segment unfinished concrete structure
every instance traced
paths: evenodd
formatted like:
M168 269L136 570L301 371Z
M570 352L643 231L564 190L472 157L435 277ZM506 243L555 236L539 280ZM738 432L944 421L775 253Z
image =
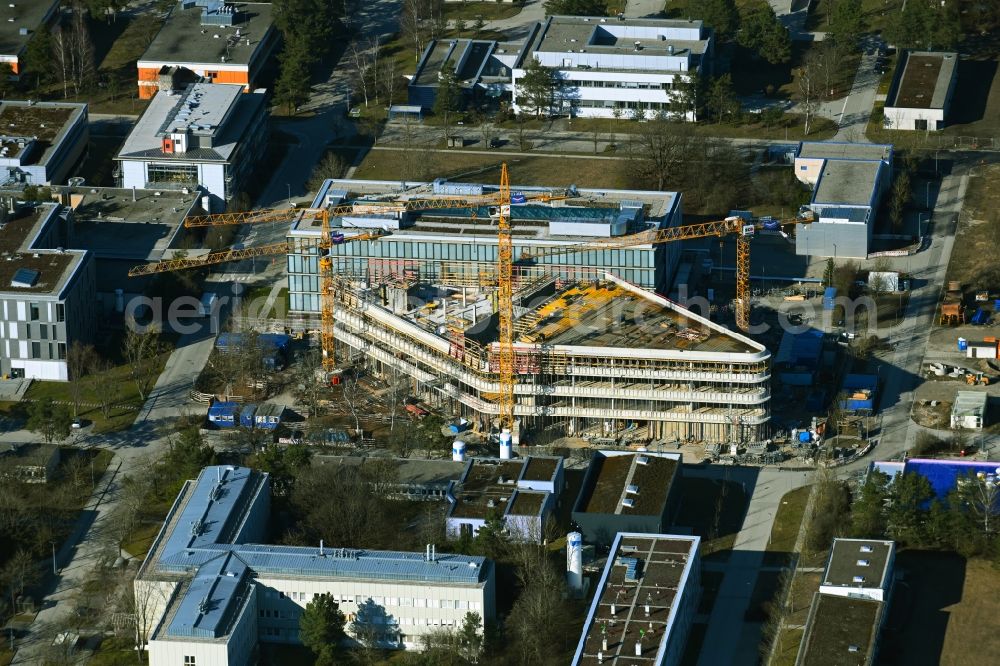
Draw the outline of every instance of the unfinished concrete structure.
M766 438L769 415L770 354L765 347L658 296L605 273L602 279L589 282L549 280L524 296L517 318L515 413L521 427L537 430L552 426L568 434L595 438L690 439L712 442L757 441ZM394 312L374 288L358 292L341 292L335 315L337 343L346 348L339 358L364 356L370 368L387 376L401 373L412 380L412 389L427 401L488 429L497 409L499 343L489 293L438 288L430 308L422 304Z
M681 243L651 244L640 234L682 224L680 197L678 193L586 190L570 187L549 204L527 203L512 206L514 256L515 444L524 430L573 434L609 444L630 440L697 440L716 443L760 441L768 437L770 354L765 347L657 294L670 292L677 269ZM460 183L404 183L373 181L328 181L313 203L313 208L351 203L357 213L330 220L339 241L376 228L386 232L379 240L367 242L335 242L329 250L337 280L334 314L337 362L363 365L395 384L405 378L408 393L489 432L498 413L500 347L496 311L497 226L486 203L471 213L468 208L445 208L445 202L492 194L491 186ZM319 309L319 221L303 214L292 223L288 235L289 310L304 328ZM441 197L442 208L386 212L386 204ZM543 188L515 188L512 200L539 192Z

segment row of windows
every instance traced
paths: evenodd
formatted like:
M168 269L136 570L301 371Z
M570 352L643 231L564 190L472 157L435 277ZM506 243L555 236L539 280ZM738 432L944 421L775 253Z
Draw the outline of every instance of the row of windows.
M41 342L33 341L30 348L30 359L53 359L66 360L66 344L61 342L57 344L51 342L47 343L47 356L42 356L43 347Z
M638 89L643 90L672 90L673 86L672 82L645 82L623 81L605 81L601 80L593 81L570 79L565 85L570 86L594 88Z
M194 164L170 164L150 163L147 168L147 181L154 183L177 183L198 184L198 166Z
M28 303L28 317L29 321L39 321L41 317L41 305L37 303ZM62 303L57 303L55 307L56 319L57 322L65 322L65 305Z
M413 597L397 597L335 594L331 594L332 600L339 604L353 603L359 606L369 602L381 607L401 607L434 608L462 610L481 610L481 603L475 601ZM320 593L310 593L293 591L289 592L277 591L277 597L305 603L317 597ZM260 617L271 617L269 609L262 609ZM278 615L278 611L274 611L274 618L284 618L285 614ZM270 591L270 596L274 598L274 591Z
M633 110L638 109L669 112L671 109L671 103L649 102L640 102L632 101L624 102L608 100L574 100L573 107L578 108L600 108L611 109L618 108L624 110Z
M434 243L384 240L376 243L354 243L334 247L332 253L335 257L351 257L381 259L432 259L454 261L477 261L488 262L497 260L497 245L489 243L471 244ZM583 256L589 260L585 263L617 266L650 267L653 262L653 250L613 250L589 251L585 253L565 254L539 258L538 263L562 265L576 265ZM318 273L317 257L289 254L288 261L288 273ZM517 246L515 250L515 257L524 252L532 253L542 248ZM653 108L665 105L653 102L638 103L639 108ZM636 108L637 102L621 103L622 108ZM597 105L605 105L600 100Z

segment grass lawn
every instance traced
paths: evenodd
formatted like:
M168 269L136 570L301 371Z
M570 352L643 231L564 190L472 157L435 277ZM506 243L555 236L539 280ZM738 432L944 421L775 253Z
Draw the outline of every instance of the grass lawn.
M975 177L970 179L964 206L955 235L955 241L945 280L957 280L969 291L994 288L992 270L995 264L995 250L1000 234L1000 217L995 213L1000 205L1000 188L994 186L1000 176L1000 164L977 168Z
M137 559L142 560L148 552L162 525L162 521L151 521L140 524L131 534L128 540L123 544L123 549Z
M805 509L812 486L805 486L788 492L783 496L774 521L766 550L772 552L792 553L797 539Z
M142 402L135 384L129 376L129 369L127 365L119 365L101 374L100 381L92 382L85 381L81 394L81 402L95 404L99 402L99 395L111 390L116 390L115 403L119 405L131 405L131 407L115 407L110 410L109 417L105 418L99 407L80 406L79 417L93 422L94 432L110 432L122 430L129 427L134 421ZM55 401L72 402L71 384L66 382L33 381L25 395L25 400L40 400L49 398ZM156 358L156 376L160 374L171 352L167 350Z
M522 9L520 3L504 3L485 1L478 2L474 1L464 2L448 2L444 4L442 13L445 20L463 20L467 22L467 29L463 34L469 37L474 37L472 27L476 19L480 17L485 21L504 19L510 18L520 13Z
M804 134L804 117L797 114L785 114L781 122L768 126L759 122L733 123L697 123L693 125L696 133L703 136L727 138L746 138L768 140L799 140L807 138L811 140L829 139L836 134L837 126L835 122L825 118L812 118L809 135ZM626 119L575 118L567 129L578 132L619 133L625 134L642 129L642 125ZM548 125L548 121L540 120L531 120L524 125L528 129L542 129ZM507 121L499 125L503 127L516 130L517 122ZM516 137L512 143L516 146Z
M121 637L111 636L103 640L93 655L86 663L90 666L130 666L137 663L134 641L128 636Z
M904 574L904 579L897 586L885 633L887 640L880 653L900 664L931 663L946 666L961 666L992 661L984 656L1000 652L1000 633L983 629L1000 614L1000 577L989 561L967 560L957 554L906 550L898 554L895 567Z
M420 168L427 173L457 181L489 182L498 180L502 161L507 160L511 182L534 183L550 186L566 186L577 183L596 188L627 188L631 186L626 160L597 160L585 157L539 156L505 156L503 151L488 155L480 154L464 154L458 150L426 150L420 154ZM403 151L391 150L381 150L376 148L369 153L355 173L354 178L398 180L400 176L400 158Z

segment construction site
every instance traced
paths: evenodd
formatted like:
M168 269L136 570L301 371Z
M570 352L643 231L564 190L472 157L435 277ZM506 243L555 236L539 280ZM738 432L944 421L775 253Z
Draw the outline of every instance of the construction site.
M745 329L748 313L746 268L754 223L741 218L684 226L679 193L530 188L442 182L407 184L371 181L327 181L309 209L188 217L188 227L250 223L266 229L288 223L285 241L137 267L136 275L271 254L288 255L289 318L269 323L288 332L321 330L317 340L323 352L323 382L358 369L396 384L408 377L408 401L417 401L449 417L466 419L479 434L494 437L507 430L514 445L569 435L598 445L682 442L749 446L769 438L771 354L763 344L666 299L679 268L680 240L737 235L736 324Z

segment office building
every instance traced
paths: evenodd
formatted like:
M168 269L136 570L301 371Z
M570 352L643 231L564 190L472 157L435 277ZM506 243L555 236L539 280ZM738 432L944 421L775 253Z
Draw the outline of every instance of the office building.
M615 537L588 613L572 663L576 666L603 664L618 666L649 664L656 666L678 666L700 601L700 537L663 534L618 533Z
M348 618L348 630L359 627L381 648L419 648L421 634L459 628L468 612L476 612L488 623L495 615L495 585L493 564L485 558L438 554L430 544L424 553L377 551L331 547L321 543L314 547L260 545L268 521L270 495L268 475L248 468L220 466L204 468L197 480L185 482L135 579L140 634L148 640L149 665L241 666L252 662L259 642L299 644L299 617L308 603L319 594L330 594Z
M958 54L954 52L905 51L900 56L884 109L884 126L888 129L902 130L937 131L945 127L957 81Z
M608 450L594 452L571 515L587 542L608 546L619 532L658 534L664 531L678 505L680 493L681 457L680 453L612 451Z
M814 595L796 661L796 666L843 666L847 664L866 666L875 663L881 631L887 616L893 587L895 547L892 541L838 538L834 540L818 591Z
M38 31L47 29L59 12L60 0L20 0L6 3L0 9L0 62L8 64L13 75L18 78L24 73L24 56L29 42Z
M599 17L552 16L533 28L512 71L513 104L518 111L533 111L521 98L517 87L532 59L554 70L558 82L552 112L582 117L614 117L616 112L626 118L676 112L676 100L681 82L711 73L714 45L713 32L699 21L656 19L619 19ZM695 120L695 111L689 109L683 116L688 120Z
M249 177L266 149L267 139L267 112L264 92L244 93L241 85L195 83L180 92L162 91L155 96L125 141L116 158L120 166L121 187L160 190L190 190L201 188L208 197L209 212L224 210L227 201L245 188Z
M528 542L541 543L545 540L546 524L556 506L563 484L563 458L557 457L529 456L519 460L472 458L466 463L466 467L458 482L449 488L448 497L450 504L446 520L446 531L449 538L474 537L489 518L498 518L512 537Z
M838 258L867 258L879 204L891 185L893 149L891 145L826 142L800 142L794 160L794 171L798 180L811 186L813 191L809 208L817 215L814 223L796 227L796 254Z
M247 92L260 87L264 71L279 41L279 35L273 23L271 3L224 2L220 0L178 0L170 11L161 28L137 63L139 98L152 99L158 91L168 91L188 83L199 81L207 83L238 84Z
M2 101L0 107L0 187L16 188L28 185L42 186L65 183L72 174L71 170L81 159L88 144L88 108L87 104L51 102L16 101Z
M511 73L525 42L500 42L489 40L457 39L431 40L426 48L408 85L408 104L427 110L433 110L441 77L447 72L453 72L462 94L462 100L464 104L509 98L511 89Z
M96 270L92 254L86 250L64 249L73 245L73 228L60 205L41 204L34 207L18 205L8 200L0 212L0 323L0 377L64 381L68 379L67 355L69 346L75 341L86 343L93 342L96 331L95 298Z

